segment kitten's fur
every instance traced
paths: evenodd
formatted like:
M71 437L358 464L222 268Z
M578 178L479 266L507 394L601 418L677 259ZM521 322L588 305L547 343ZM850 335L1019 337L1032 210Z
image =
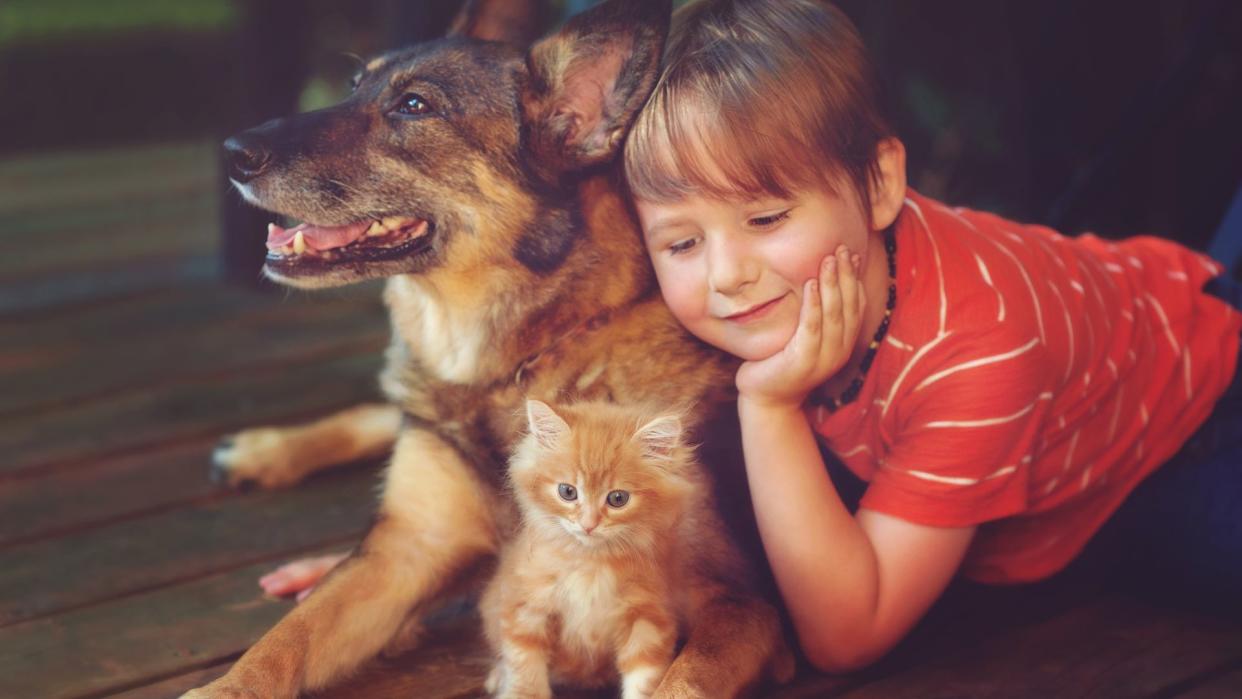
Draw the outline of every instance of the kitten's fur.
M522 514L521 530L501 554L499 568L480 602L486 634L499 659L487 687L499 697L550 697L552 683L594 687L621 679L623 699L648 698L672 661L679 633L694 623L694 588L719 584L700 575L706 559L731 567L742 565L714 511L709 482L689 445L684 444L680 418L598 401L555 408L533 400L527 402L529 434L518 444L510 462L509 478ZM606 501L614 490L628 493L628 501L618 508ZM569 500L562 496L560 483L574 487Z

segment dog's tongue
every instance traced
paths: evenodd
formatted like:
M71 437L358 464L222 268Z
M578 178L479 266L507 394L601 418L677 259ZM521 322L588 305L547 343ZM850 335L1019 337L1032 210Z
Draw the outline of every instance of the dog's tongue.
M319 251L328 250L343 247L363 237L371 222L364 221L337 227L324 227L303 223L290 229L285 229L275 224L269 224L266 246L270 251L291 243L298 232L302 233L307 246Z

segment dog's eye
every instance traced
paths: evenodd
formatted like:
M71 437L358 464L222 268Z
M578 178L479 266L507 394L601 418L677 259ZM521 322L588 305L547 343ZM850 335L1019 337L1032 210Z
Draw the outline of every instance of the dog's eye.
M404 115L413 116L425 114L432 111L431 107L422 96L415 93L406 93L400 99L396 108L396 112Z

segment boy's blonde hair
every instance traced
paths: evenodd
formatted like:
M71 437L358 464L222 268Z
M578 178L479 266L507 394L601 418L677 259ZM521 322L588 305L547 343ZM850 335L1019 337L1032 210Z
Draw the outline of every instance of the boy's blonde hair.
M876 177L876 148L891 132L880 114L871 70L861 39L850 20L834 6L815 0L705 0L687 5L675 15L661 78L630 132L623 155L629 192L639 199L671 203L693 193L721 199L765 194L784 198L796 190L831 188L843 178L852 185L866 212L870 213L870 188Z

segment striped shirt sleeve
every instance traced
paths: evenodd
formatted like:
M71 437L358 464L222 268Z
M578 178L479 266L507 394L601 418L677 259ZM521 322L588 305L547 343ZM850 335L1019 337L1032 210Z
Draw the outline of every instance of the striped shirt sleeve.
M860 507L888 513L919 524L946 527L970 526L1022 512L1027 508L1031 465L1055 388L1051 363L1039 336L1023 323L1005 324L990 323L988 329L950 332L913 367L885 407L884 454Z

